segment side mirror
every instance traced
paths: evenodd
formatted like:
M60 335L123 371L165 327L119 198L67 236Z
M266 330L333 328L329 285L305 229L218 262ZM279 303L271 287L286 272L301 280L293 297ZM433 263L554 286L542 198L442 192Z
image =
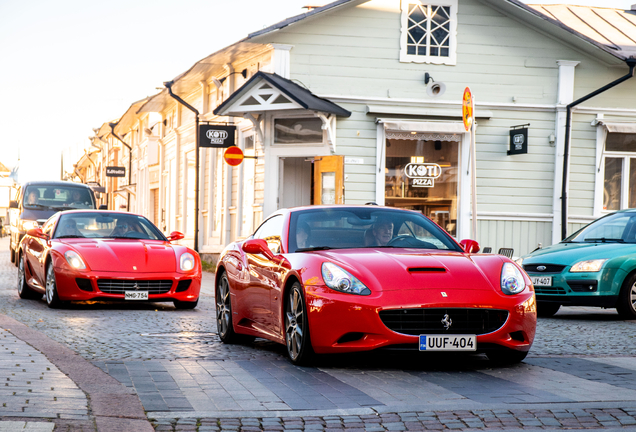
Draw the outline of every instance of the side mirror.
M480 247L477 241L468 239L465 239L460 242L460 244L464 250L468 253L475 253L479 252L480 248Z
M13 200L11 200L9 204L9 208L17 208L15 209L19 208L18 203L17 201Z
M48 235L44 233L43 232L40 228L33 228L28 230L26 234L32 237L40 238L41 239L48 240Z
M284 256L280 255L274 255L268 246L266 241L262 239L251 239L245 241L242 246L243 251L249 254L262 254L268 259L277 263L286 268L291 268L291 264L289 262Z
M179 240L184 238L184 234L181 234L183 233L176 231L174 231L166 238L170 241L174 241Z
M108 210L108 206L104 204L103 204L99 206L99 210Z

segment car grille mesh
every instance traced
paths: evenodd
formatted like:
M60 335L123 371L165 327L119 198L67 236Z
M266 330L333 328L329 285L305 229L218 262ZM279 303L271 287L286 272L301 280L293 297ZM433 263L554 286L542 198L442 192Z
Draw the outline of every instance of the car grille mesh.
M523 265L523 269L527 272L532 273L546 274L547 273L561 273L566 266L565 265L543 264L526 264L528 265ZM538 267L546 267L542 270L538 270Z
M98 287L103 293L116 294L124 294L125 291L148 291L149 294L164 294L169 292L172 286L173 282L172 280L131 280L109 279L98 279L97 283Z
M566 293L565 289L561 287L550 287L540 286L536 286L534 287L535 291L535 294L557 295L565 295Z
M419 308L417 309L383 310L379 314L382 321L388 328L396 332L409 335L432 334L485 334L493 332L502 327L508 318L508 311L502 310L467 308ZM447 314L448 320L453 321L447 331L443 323Z

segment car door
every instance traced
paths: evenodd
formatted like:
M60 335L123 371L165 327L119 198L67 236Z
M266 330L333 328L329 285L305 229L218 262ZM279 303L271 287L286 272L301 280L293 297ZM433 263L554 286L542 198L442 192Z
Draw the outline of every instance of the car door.
M25 257L27 258L34 281L39 286L44 287L46 282L46 270L44 267L45 260L49 249L49 241L47 240L33 237L28 237L28 240L25 240ZM42 229L43 233L48 234L50 239L55 220L51 219L46 222Z
M262 330L268 333L277 335L277 324L273 320L271 298L280 292L282 280L279 264L266 258L261 254L251 254L245 253L247 271L249 275L249 282L246 287L243 297L243 302L255 324ZM282 246L282 232L284 219L283 215L275 215L263 223L254 234L252 238L262 239L266 241L272 253L279 254Z

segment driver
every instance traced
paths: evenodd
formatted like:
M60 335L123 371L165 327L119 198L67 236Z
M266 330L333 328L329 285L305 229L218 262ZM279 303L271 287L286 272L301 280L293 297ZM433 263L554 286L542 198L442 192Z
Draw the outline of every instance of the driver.
M32 205L37 204L39 199L38 194L36 191L33 190L29 192L27 196L27 202L25 202L29 205Z
M121 237L125 236L128 232L133 231L134 231L133 227L131 223L124 219L118 219L115 227L110 236L113 237Z
M378 219L372 228L373 240L374 243L370 246L386 246L393 237L393 233L394 225L390 220L386 219Z

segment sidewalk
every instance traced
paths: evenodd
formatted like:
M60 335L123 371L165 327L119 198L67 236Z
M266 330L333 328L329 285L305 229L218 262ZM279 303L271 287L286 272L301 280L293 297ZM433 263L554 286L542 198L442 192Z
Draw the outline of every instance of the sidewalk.
M129 431L150 432L154 430L147 418L137 395L71 350L11 318L0 314L0 376L5 385L0 387L0 431L52 431L56 426L58 430L112 432Z

